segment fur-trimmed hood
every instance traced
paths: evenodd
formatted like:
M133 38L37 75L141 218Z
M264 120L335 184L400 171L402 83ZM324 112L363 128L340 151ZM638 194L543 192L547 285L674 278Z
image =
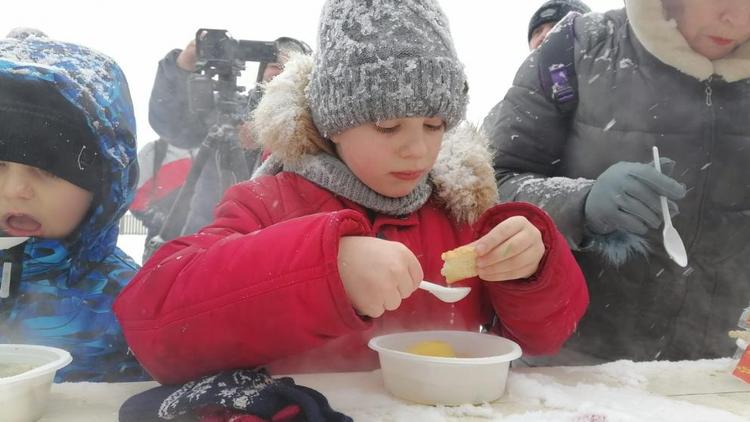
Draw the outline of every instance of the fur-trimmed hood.
M329 141L323 138L313 123L311 111L305 95L313 65L313 58L305 55L295 55L285 66L285 71L265 86L265 94L252 115L253 126L257 142L272 153L273 157L283 163L296 163L307 154L328 153L334 155ZM472 223L485 211L498 202L497 191L488 139L469 123L463 123L446 133L437 161L430 174L436 194L457 221Z
M688 44L685 38L679 31L674 20L669 20L665 17L662 1L648 0L626 0L626 9L630 24L638 39L649 52L663 62L677 69L702 81L707 79L713 75L719 75L729 83L750 78L750 42L746 42L727 57L712 61L694 51Z

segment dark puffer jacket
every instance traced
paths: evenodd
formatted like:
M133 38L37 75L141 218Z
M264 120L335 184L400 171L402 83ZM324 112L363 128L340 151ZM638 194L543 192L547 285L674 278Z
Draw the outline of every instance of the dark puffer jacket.
M725 332L735 326L740 312L750 299L750 188L750 42L742 46L729 57L712 62L692 51L676 27L664 18L661 2L650 0L628 0L626 9L571 18L575 35L575 66L578 77L579 104L572 116L560 112L540 87L539 50L533 52L518 72L513 87L485 120L483 128L499 150L495 162L501 199L535 203L550 213L575 251L589 284L592 305L566 348L576 359L560 357L555 363L586 363L624 358L637 360L710 358L730 355L735 348ZM627 262L618 267L610 259L626 250L622 239L608 238L595 244L584 236L584 203L594 180L608 167L620 161L651 162L653 145L658 146L662 155L677 161L672 176L689 188L687 196L679 202L680 214L673 220L688 249L689 267L684 270L669 260L663 248L660 230L651 230L644 239L651 252L629 254ZM565 31L556 31L550 36L564 36Z

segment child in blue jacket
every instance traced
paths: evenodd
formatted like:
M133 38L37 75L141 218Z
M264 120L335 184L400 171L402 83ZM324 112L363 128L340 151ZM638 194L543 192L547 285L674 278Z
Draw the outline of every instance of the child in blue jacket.
M0 227L6 236L29 238L24 243L0 251L0 264L3 268L0 289L0 343L24 343L60 347L72 353L73 363L57 372L56 381L129 381L147 379L146 375L130 353L111 310L112 301L137 270L137 265L116 246L118 222L132 200L137 174L134 114L126 80L119 66L109 58L82 46L33 37L0 40Z

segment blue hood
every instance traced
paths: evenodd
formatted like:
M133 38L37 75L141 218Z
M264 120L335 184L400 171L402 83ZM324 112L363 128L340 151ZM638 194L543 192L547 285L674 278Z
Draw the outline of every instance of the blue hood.
M32 256L40 256L34 248L54 249L60 252L59 247L65 249L72 262L69 277L74 280L86 271L87 263L99 262L114 252L118 233L118 220L126 211L133 197L138 176L136 160L136 129L133 109L128 87L124 74L117 64L107 56L82 46L38 38L31 37L21 41L13 39L0 40L0 76L28 80L44 81L50 83L69 101L82 111L92 132L96 135L104 166L104 175L101 190L95 193L91 210L79 227L69 238L59 241L32 239L27 243L25 252Z

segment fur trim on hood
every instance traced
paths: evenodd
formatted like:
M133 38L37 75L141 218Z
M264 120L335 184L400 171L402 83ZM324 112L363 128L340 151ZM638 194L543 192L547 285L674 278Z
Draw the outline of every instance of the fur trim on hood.
M312 116L305 94L313 64L312 56L296 55L287 63L283 72L266 85L264 95L252 116L255 139L283 163L296 163L306 154L328 153L335 156L331 142L320 135L312 120ZM474 126L464 122L445 134L437 161L431 172L431 179L435 186L437 196L457 221L472 223L485 211L499 202L488 138L480 133Z
M707 79L715 74L721 76L729 83L750 78L750 42L746 42L728 56L717 60L711 61L693 50L678 29L675 20L667 20L664 13L662 1L648 0L626 0L626 9L630 24L638 39L648 51L662 62L702 81Z

